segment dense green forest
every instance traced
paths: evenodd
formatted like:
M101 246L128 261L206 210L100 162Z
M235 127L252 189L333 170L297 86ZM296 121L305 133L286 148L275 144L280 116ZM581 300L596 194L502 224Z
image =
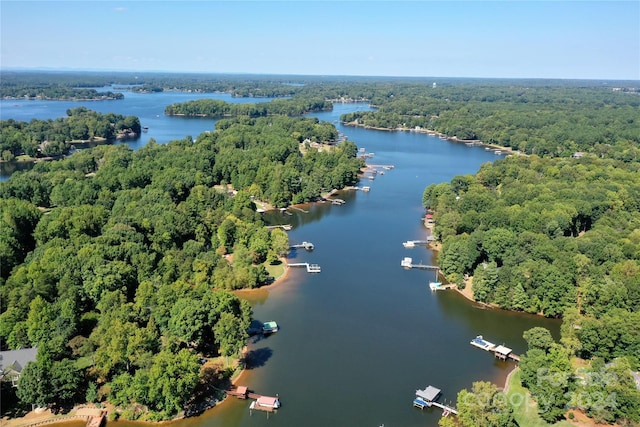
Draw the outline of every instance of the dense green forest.
M17 394L23 402L45 406L87 401L108 401L127 409L122 416L135 418L141 415L128 406L132 401L147 408L146 419L165 419L190 406L203 373L199 362L201 357L236 356L245 343L252 312L247 302L232 295L227 290L256 287L269 282L266 266L277 262L289 250L287 235L283 230L268 231L256 209L255 198L278 206L318 198L322 191L354 184L363 160L356 158L357 146L348 140L323 152L310 149L308 142L325 131L316 119L274 117L254 119L246 118L219 121L216 131L162 145L152 142L135 152L122 145L81 150L65 160L37 164L30 172L18 172L0 186L0 250L2 269L0 337L8 348L39 346L37 359L22 373Z
M544 333L544 343L530 344L530 349L522 359L523 382L539 400L555 394L551 407L540 412L548 422L562 417L567 405L580 408L601 421L612 422L619 418L640 422L640 396L629 373L640 368L640 163L608 159L548 159L535 156L512 156L491 164L487 163L474 175L456 176L448 183L432 184L423 193L423 205L434 212L434 234L443 242L438 262L447 277L461 287L465 287L465 278L471 277L474 300L508 309L564 318L561 345L551 345L552 339ZM610 369L617 374L616 390L619 399L604 406L575 405L567 394L583 384L583 379L573 376L570 359L574 356L593 361L588 369L602 376ZM567 380L558 385L548 379L541 384L537 372L552 367ZM599 382L592 387L609 386Z
M640 95L636 92L629 92L619 87L558 87L486 86L438 86L434 88L423 85L410 91L401 88L388 94L379 93L370 100L379 109L369 112L355 112L341 116L341 121L360 126L397 130L429 130L462 140L475 140L510 148L519 152L547 157L568 157L577 152L586 152L627 161L640 161L640 119Z
M203 99L174 104L165 107L165 115L200 116L217 118L221 117L238 116L261 117L272 115L300 116L309 112L328 110L332 110L332 103L321 98L311 98L298 97L290 99L279 99L268 102L251 104L233 104L218 100L208 99ZM327 128L333 128L336 138L338 133L332 125L328 124Z
M251 317L250 308L226 290L259 286L269 281L266 268L289 248L285 232L267 232L254 208L256 199L280 206L316 199L323 191L354 184L363 161L356 159L356 145L348 141L320 152L312 148L310 142L334 143L337 133L333 126L310 119L294 119L273 114L293 115L329 107L330 102L368 101L376 110L345 115L340 119L352 125L396 130L433 131L461 140L504 146L528 156L514 156L483 166L478 172L425 188L422 204L435 213L435 234L443 244L437 262L450 280L462 286L471 280L475 300L489 305L564 319L559 344L537 328L524 334L530 347L520 363L522 383L532 392L546 421L558 420L568 407L580 409L598 421L634 425L640 422L640 397L628 372L640 369L640 96L638 82L282 76L253 76L110 73L2 73L1 90L31 92L61 86L59 100L81 88L126 85L135 91L172 91L221 92L250 97L290 97L268 103L233 105L211 100L167 106L167 114L238 116L217 122L215 131L161 146L153 142L136 153L120 145L81 150L63 161L37 164L32 171L17 173L0 186L0 284L0 339L9 347L40 345L37 363L29 366L20 394L25 402L111 401L123 405L134 400L150 408L150 419L168 418L180 410L202 374L198 358L237 354ZM71 127L71 117L47 123L2 121L2 157L34 152L45 139L62 148L75 137L98 135L94 122L114 129L116 121L82 110ZM466 397L500 393L489 384L478 384L458 396L463 417L443 419L452 426L512 425L514 418L511 406L464 407ZM580 402L580 393L617 397L611 402ZM125 417L138 417L131 409Z
M67 117L55 119L43 120L34 119L29 122L19 122L12 119L0 121L0 152L3 160L8 161L14 160L16 156L25 154L31 157L55 157L68 153L73 143L92 141L97 139L109 141L119 138L139 135L141 131L139 118L132 116L125 116L113 113L103 114L92 111L84 107L78 107L67 111Z

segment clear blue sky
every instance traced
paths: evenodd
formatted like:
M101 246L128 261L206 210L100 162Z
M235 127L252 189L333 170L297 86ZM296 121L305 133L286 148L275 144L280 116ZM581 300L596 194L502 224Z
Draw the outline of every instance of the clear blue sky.
M640 1L355 1L121 1L58 1L0 0L0 67L4 69L25 68L277 74L398 76L529 78L640 79Z

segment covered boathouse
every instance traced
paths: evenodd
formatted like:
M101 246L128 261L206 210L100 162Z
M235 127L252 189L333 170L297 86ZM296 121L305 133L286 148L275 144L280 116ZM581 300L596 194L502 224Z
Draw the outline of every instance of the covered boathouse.
M425 407L430 407L435 400L437 400L441 393L441 390L430 385L423 390L416 390L416 396L413 402L413 405L421 409Z

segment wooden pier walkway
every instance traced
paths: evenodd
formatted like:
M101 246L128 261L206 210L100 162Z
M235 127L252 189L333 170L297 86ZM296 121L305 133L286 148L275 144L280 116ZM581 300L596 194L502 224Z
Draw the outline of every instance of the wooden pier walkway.
M412 258L408 257L405 257L401 262L401 266L405 268L411 269L413 268L431 270L441 270L438 266L422 264L423 263L414 264Z
M308 273L319 273L321 272L321 268L318 264L300 263L291 263L286 265L288 266L286 267L305 267Z
M432 406L435 406L440 408L444 410L442 411L447 411L449 412L457 415L457 413L458 413L456 409L447 405L439 403L440 402L431 402Z
M272 230L276 228L280 228L286 231L292 230L293 226L289 224L283 224L281 225L277 225L267 226L267 229Z

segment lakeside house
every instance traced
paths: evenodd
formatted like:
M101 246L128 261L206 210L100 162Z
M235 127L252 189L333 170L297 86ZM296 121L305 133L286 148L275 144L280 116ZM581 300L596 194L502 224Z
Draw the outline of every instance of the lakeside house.
M36 360L37 351L38 347L31 347L33 348L28 348L16 350L4 351L0 352L0 381L11 382L13 387L17 387L21 373L28 363Z

